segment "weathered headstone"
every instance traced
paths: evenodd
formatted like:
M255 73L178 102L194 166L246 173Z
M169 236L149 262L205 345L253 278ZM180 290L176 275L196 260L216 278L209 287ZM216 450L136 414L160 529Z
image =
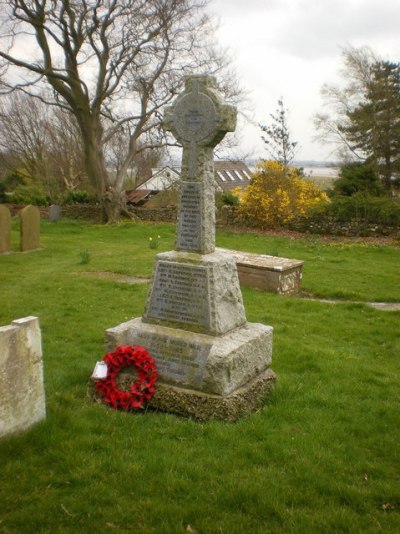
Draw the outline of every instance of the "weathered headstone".
M20 249L22 252L39 249L40 247L40 214L39 209L35 206L29 205L23 208L19 214L20 218Z
M272 328L261 324L247 323L234 256L225 252L215 250L215 218L213 148L227 132L235 130L236 110L223 102L216 90L214 78L207 76L191 76L186 79L185 90L165 112L165 125L183 146L182 177L176 245L176 250L158 254L148 298L143 316L107 330L107 349L112 350L119 345L141 345L146 347L155 360L159 373L157 392L151 401L152 406L165 410L204 419L212 418L233 420L259 407L266 393L276 378L270 367L272 350Z
M14 321L9 325L0 327L0 437L24 430L45 418L46 414L41 341L41 335L38 317L26 317Z
M11 215L9 209L5 205L0 205L0 254L9 252L11 249Z
M49 220L52 222L56 222L61 216L61 208L59 205L53 204L49 206Z

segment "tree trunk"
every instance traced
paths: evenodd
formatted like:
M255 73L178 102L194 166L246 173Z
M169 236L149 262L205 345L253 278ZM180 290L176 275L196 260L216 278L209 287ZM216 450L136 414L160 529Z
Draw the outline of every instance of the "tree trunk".
M123 191L119 191L115 189L110 185L103 195L101 204L103 213L103 220L109 224L111 224L119 222L123 216L127 217L131 219L137 219L134 215L128 211L125 194Z
M119 222L123 216L133 219L137 218L127 210L126 199L123 189L123 178L109 173L107 169L104 154L103 129L99 119L92 117L85 117L85 119L80 118L80 124L84 146L84 154L85 168L89 179L96 188L98 197L102 211L102 222L111 224Z
M105 223L118 221L120 217L117 203L114 209L113 207L115 195L114 194L110 175L109 177L104 158L102 137L103 131L100 123L92 118L84 117L86 118L78 117L78 121L81 129L84 148L84 163L86 172L89 179L92 184L96 189L99 202L102 209L102 221Z

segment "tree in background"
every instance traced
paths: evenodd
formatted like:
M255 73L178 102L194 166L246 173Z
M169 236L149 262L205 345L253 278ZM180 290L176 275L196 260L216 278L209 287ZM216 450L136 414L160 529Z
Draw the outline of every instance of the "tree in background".
M362 193L374 196L380 196L383 192L383 188L377 174L371 166L358 162L352 162L342 166L339 178L334 183L334 193L345 196L351 196L357 193Z
M8 174L7 188L13 190L13 186L33 186L52 198L54 198L63 192L85 186L85 177L83 157L81 147L80 132L73 115L61 108L47 106L41 101L23 93L13 93L0 98L0 148L4 170L3 175ZM13 177L20 176L20 184L14 183Z
M271 158L288 167L293 160L296 153L296 150L298 143L291 140L287 117L289 111L284 107L283 98L278 100L278 107L275 114L269 114L273 122L269 125L264 125L260 124L261 129L266 135L261 138L267 146L267 150Z
M45 184L47 177L46 153L48 148L46 141L47 136L48 110L40 101L31 101L31 99L23 95L14 94L0 100L0 146L3 156L4 165L10 171L18 170L21 175L32 181L40 178Z
M305 180L301 175L299 170L293 167L287 167L282 163L275 161L263 161L258 166L247 189L240 196L239 214L242 218L253 225L275 227L300 218L307 218L312 211L328 202L328 196L319 190L313 183Z
M323 95L333 110L333 114L324 113L318 114L315 119L315 124L322 140L326 142L334 142L342 152L345 159L351 157L372 167L381 177L386 189L390 190L394 179L399 176L400 170L400 65L379 59L367 48L348 48L343 51L344 67L343 74L347 81L344 88L329 86L323 87Z
M204 10L204 0L84 0L77 2L66 0L0 0L1 28L0 57L4 61L0 66L2 86L6 90L18 89L43 98L43 88L48 90L47 102L73 113L79 127L86 174L97 191L103 210L104 221L117 221L126 210L123 182L138 153L152 146L161 146L165 141L161 125L161 111L180 89L183 75L196 71L223 72L226 83L232 89L223 54L217 53L210 39L216 30ZM106 161L106 145L120 132L124 132L124 158L117 172L109 172Z

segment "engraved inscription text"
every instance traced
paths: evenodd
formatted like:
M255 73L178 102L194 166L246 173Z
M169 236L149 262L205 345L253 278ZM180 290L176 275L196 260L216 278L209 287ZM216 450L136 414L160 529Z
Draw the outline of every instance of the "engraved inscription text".
M208 328L210 319L208 312L208 283L207 268L202 266L185 265L181 263L173 262L159 261L157 264L153 287L149 305L148 317L189 324L195 324Z
M183 182L181 185L181 195L179 219L179 229L177 237L177 248L192 251L199 251L201 244L201 207L202 197L201 193L202 183L191 183Z

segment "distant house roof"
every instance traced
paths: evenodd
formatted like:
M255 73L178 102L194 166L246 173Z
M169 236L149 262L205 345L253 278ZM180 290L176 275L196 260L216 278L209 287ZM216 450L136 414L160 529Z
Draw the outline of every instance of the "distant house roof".
M246 188L250 182L251 178L251 171L243 161L226 161L220 160L214 162L216 184L219 189L223 191L226 191L236 187Z
M137 189L135 190L127 190L126 192L127 202L133 204L138 204L146 200L151 197L154 192L151 190L141 189Z
M177 181L180 177L180 172L176 169L172 167L166 166L167 167L153 169L151 177L136 188L140 190L144 189L146 190L161 191L167 189Z
M220 191L226 191L236 187L246 188L251 179L251 172L247 165L241 161L225 161L219 160L214 162L216 189ZM135 191L151 191L156 192L165 190L170 188L176 181L180 179L180 168L166 166L162 168L154 169L152 177L147 180L137 187Z

